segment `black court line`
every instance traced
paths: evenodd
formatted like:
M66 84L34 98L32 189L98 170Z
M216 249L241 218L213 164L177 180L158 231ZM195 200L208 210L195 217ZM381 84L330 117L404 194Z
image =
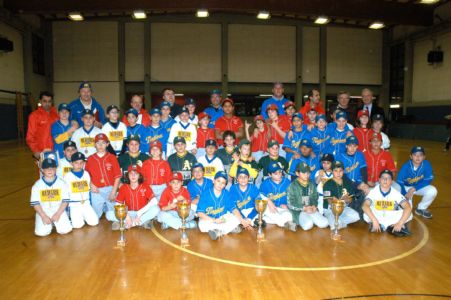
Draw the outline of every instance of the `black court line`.
M371 294L367 295L349 296L340 297L332 298L325 298L321 300L330 300L349 299L370 298L375 297L421 297L442 298L451 298L451 295L433 294L419 294L410 293L406 294Z
M5 197L20 191L26 188L28 188L32 186L33 185L29 184L27 185L22 187L7 193L2 195L0 195L0 199L4 198Z

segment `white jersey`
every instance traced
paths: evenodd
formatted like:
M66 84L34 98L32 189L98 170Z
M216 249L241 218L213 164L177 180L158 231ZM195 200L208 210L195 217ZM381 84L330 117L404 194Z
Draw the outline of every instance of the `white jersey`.
M380 132L382 137L382 144L381 148L385 149L383 150L388 150L390 147L390 140L388 136L388 135L383 132Z
M69 202L69 193L67 185L62 179L56 176L53 182L46 182L42 177L33 185L31 193L30 204L31 206L40 205L47 214L51 213L52 214L59 208L62 202Z
M62 157L64 158L59 159L57 168L56 175L61 178L64 178L65 175L72 170L72 166L70 162L65 158L67 157Z
M64 180L68 186L69 192L69 196L70 202L79 202L83 203L90 200L90 187L91 179L89 173L84 170L80 178L71 171L65 175Z
M198 123L198 117L199 116L195 115L192 117L190 116L188 120L188 123L190 123L196 126L197 129ZM180 122L181 121L179 117L180 116L176 116L174 120L177 122Z
M94 126L88 131L86 131L84 127L81 127L77 129L74 133L71 138L71 140L75 142L77 147L78 151L84 154L87 158L96 152L95 145L95 136L100 133L102 133L102 131L98 128Z
M366 197L366 200L369 200L372 204L369 206L377 211L393 211L397 210L402 209L400 205L403 202L407 200L400 192L393 188L386 194L381 191L379 184L377 184L368 194Z
M215 175L218 171L225 171L224 166L220 158L214 156L213 159L210 159L205 155L198 159L198 163L202 164L204 168L204 177L213 180Z
M327 173L328 172L323 172L323 175L320 179L322 180L318 183L317 188L318 194L321 196L323 196L323 187L325 182L333 178L333 172ZM318 179L320 170L318 170L315 175L315 180Z
M186 141L186 150L190 152L191 150L196 149L197 141L197 131L196 126L190 123L183 124L182 122L172 124L174 125L171 128L168 140L168 151L167 156L168 156L174 153L173 142L175 136L184 137Z
M126 140L127 134L127 128L125 124L121 122L118 122L117 126L115 128L110 122L106 122L103 126L101 131L107 136L113 149L114 149L117 155L121 152L123 145L125 138Z

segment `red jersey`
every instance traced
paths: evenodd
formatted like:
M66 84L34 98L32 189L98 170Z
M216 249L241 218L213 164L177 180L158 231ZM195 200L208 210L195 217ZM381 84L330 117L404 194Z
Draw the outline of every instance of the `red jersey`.
M277 117L280 119L286 119L290 125L290 129L292 125L292 117L291 117L287 115L281 115ZM285 123L285 120L284 121Z
M51 132L51 125L60 118L58 116L55 107L51 107L49 112L45 111L41 106L29 115L27 135L26 138L27 145L28 145L32 152L41 152L45 149L49 149L53 150L53 142Z
M266 152L268 148L268 146L269 138L267 125L265 123L265 127L263 132L257 129L258 133L258 135L256 138L253 133L250 137L251 138L252 152L262 151Z
M148 127L151 123L151 117L144 108L142 108L139 113L138 119L140 115L141 117L141 124L146 127ZM122 119L122 121L128 128L129 126L129 124L127 120L127 116L125 114Z
M212 139L216 141L214 129L212 128L203 129L199 127L198 129L197 127L197 148L205 148L205 146L206 140Z
M285 132L286 132L290 131L291 127L291 125L287 118L278 118L278 119L274 121L272 120L268 120L268 123L271 124L274 122L276 122L281 130ZM284 140L284 137L280 136L276 130L270 125L269 124L270 135L270 139L272 139L277 140L279 144L283 144Z
M116 202L123 203L127 206L129 211L138 211L146 205L149 201L151 199L155 197L153 192L151 188L144 184L139 184L134 190L130 184L123 184L120 188L118 194L116 198Z
M311 110L310 103L310 101L307 101L303 107L298 111L303 114L304 118L304 120L308 121L307 112ZM321 101L314 109L317 113L317 115L322 114L326 114L326 113L323 107Z
M374 152L370 150L364 152L364 156L367 164L368 182L377 182L380 174L383 170L387 169L395 173L396 168L392 157L390 153L381 149L381 150L378 154L374 154Z
M165 189L161 195L159 203L159 207L162 208L167 206L176 199L177 199L177 197L181 196L190 202L191 202L190 195L188 191L185 187L181 187L181 190L177 193L173 192L171 187L169 187ZM175 210L177 209L172 209Z
M370 144L370 138L373 134L375 132L371 129L365 128L355 127L353 131L354 134L358 140L359 143L358 148L361 152L366 152L370 150L371 149Z
M142 173L144 177L144 181L146 185L159 185L167 183L172 177L172 171L168 162L164 160L155 160L151 158L143 162L142 167Z
M216 120L215 125L215 129L219 129L222 133L225 131L229 130L234 132L235 134L238 133L239 129L243 128L243 124L242 120L238 117L237 116L233 116L230 118L225 117L227 116L223 116ZM218 145L223 145L223 141L222 139L218 139ZM240 143L239 142L239 138L236 138L236 144Z
M119 164L115 155L108 152L102 157L99 157L97 153L93 154L87 160L85 170L89 172L92 182L96 187L100 188L108 186L113 186L115 179L120 178L122 174Z

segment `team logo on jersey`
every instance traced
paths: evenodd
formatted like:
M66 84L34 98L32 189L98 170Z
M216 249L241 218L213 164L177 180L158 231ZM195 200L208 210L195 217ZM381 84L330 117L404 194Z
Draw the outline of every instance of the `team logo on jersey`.
M90 137L82 137L84 138L80 138L80 144L82 148L93 147L95 146L94 138Z
M46 189L40 191L40 201L43 202L52 202L61 201L61 197L62 197L61 193L61 189Z
M109 137L110 141L123 141L124 139L123 131L110 131L109 133Z
M251 197L248 197L248 198L241 201L240 202L238 199L237 204L238 209L242 209L244 207L251 201Z
M376 200L375 205L376 210L389 210L391 211L395 209L394 201L388 200Z
M145 197L146 191L146 190L147 189L143 188L138 191L141 193L141 197Z
M359 165L359 162L356 162L355 164L346 168L345 169L345 173L349 173L356 169Z
M182 170L191 170L192 165L189 160L184 160L183 166Z
M87 180L84 180L80 181L75 181L71 182L71 189L72 193L77 193L88 192L89 190L89 186Z
M112 169L112 164L110 163L106 163L105 166L107 171L111 171Z
M216 215L223 212L224 211L224 207L222 207L215 209L212 207L208 207L206 210L206 214L209 215Z
M68 166L67 167L63 167L63 171L62 169L63 173L63 177L72 170L72 167Z
M177 134L177 136L185 138L186 141L191 141L191 132L185 131L179 131Z

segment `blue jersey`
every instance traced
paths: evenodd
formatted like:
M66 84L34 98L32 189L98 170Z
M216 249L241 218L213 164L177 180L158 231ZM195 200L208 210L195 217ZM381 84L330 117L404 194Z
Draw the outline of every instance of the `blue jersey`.
M327 148L326 153L330 153L335 155L333 156L337 156L340 154L346 152L346 141L349 130L344 129L346 130L340 131L335 128L337 127L330 127L327 131L330 136L330 140L328 150Z
M306 125L302 125L302 131L294 131L294 128L292 128L293 135L290 140L287 133L285 137L282 148L284 149L288 148L297 152L300 154L299 147L299 145L302 139L307 139L311 142L311 134L308 130ZM287 152L286 155L286 161L290 161L293 155L292 153Z
M276 207L280 207L282 205L287 205L287 190L290 184L290 181L286 178L284 177L280 183L278 184L274 182L271 178L266 178L268 179L264 180L260 187L260 193L266 197L271 199L275 205Z
M62 124L59 120L55 122L54 122L51 127L51 132L52 138L54 145L54 149L57 153L60 158L64 157L64 152L63 146L65 142L71 140L69 136L66 140L59 142L61 143L57 143L56 138L58 136L66 132L71 128L71 124L70 122L66 125Z
M230 193L234 201L235 207L241 212L242 210L252 208L252 210L248 216L246 217L252 220L257 214L255 207L255 200L259 197L260 193L257 187L253 184L248 184L248 185L245 191L242 191L239 186L239 184L233 184L230 189Z
M224 114L222 107L223 106L220 106L217 108L214 107L210 105L210 106L205 109L204 112L208 114L210 117L210 121L208 127L211 128L215 128L215 124L216 120L223 116Z
M82 118L82 114L85 109L80 99L79 98L74 100L70 103L69 104L71 120L76 120L81 128L82 125L83 127ZM105 114L103 109L101 105L97 102L95 98L90 98L92 99L91 108L90 108L93 112L96 119L97 120L103 124L106 122Z
M399 172L397 177L397 181L400 185L404 196L407 192L405 186L413 187L417 190L427 186L431 183L434 178L432 167L429 161L425 159L415 170L412 160L410 160L404 163Z
M138 135L140 138L140 151L143 153L148 153L149 151L148 132L147 128L144 126L140 124L136 124L136 125L132 127L130 126L127 127L127 136L134 135Z
M357 150L354 155L350 155L345 152L340 154L341 155L336 156L336 160L341 161L344 166L344 174L346 174L349 179L358 184L362 183L361 169L367 167L366 161L364 156L361 151Z
M209 179L204 177L202 185L199 185L194 179L189 182L187 186L188 191L190 195L191 199L195 199L197 197L201 195L208 189L210 189L213 185L213 184L212 180Z
M232 212L235 207L234 202L230 195L229 190L228 192L225 188L218 197L214 193L214 187L211 187L201 194L200 200L199 200L197 208L197 213L201 212L212 218L219 218L229 212Z
M301 155L299 159L294 159L290 161L289 170L289 174L295 177L292 177L293 181L297 178L296 173L296 167L299 163L304 162L310 167L310 180L314 181L316 172L321 168L319 157L319 156L312 157L312 156L305 157Z
M330 133L326 130L328 129L320 130L316 127L314 128L313 128L310 134L313 152L318 156L325 153L330 147Z
M278 108L278 114L281 115L285 115L284 104L289 101L289 100L284 97L283 98L279 100L274 98L275 97L273 97L266 99L263 103L261 109L261 116L262 114L265 119L268 119L268 116L266 110L268 106L273 104L277 106Z
M163 144L163 151L166 152L167 152L167 144L171 128L172 128L173 124L177 123L176 122L172 117L170 117L165 121L160 120L160 125L162 126L163 130L163 140L166 141L166 144Z
M165 130L161 125L157 127L152 127L154 126L150 125L147 127L148 135L148 140L149 144L153 142L159 140L164 146L167 142L167 137L165 133Z

